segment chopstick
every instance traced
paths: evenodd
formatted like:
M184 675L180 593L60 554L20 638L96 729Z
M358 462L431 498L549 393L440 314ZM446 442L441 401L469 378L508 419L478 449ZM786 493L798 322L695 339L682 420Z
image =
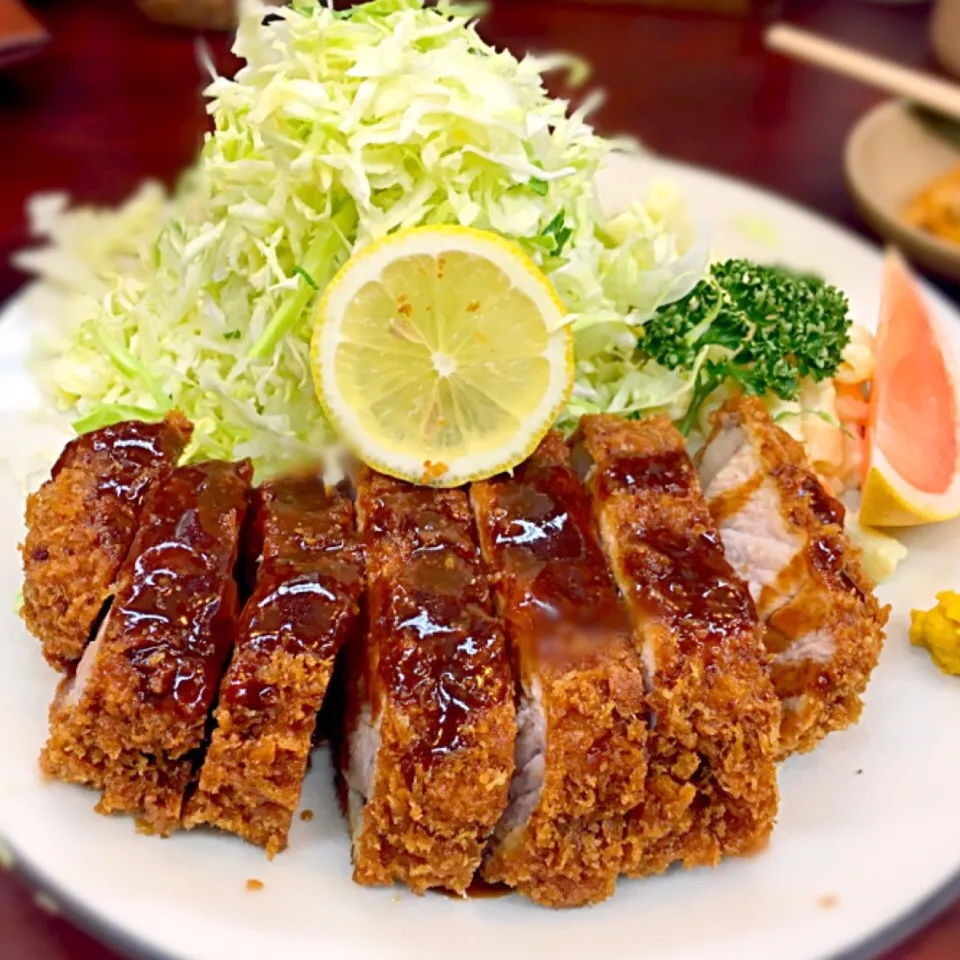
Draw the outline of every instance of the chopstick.
M960 84L953 83L863 52L852 47L828 40L786 24L778 24L769 28L764 36L768 48L791 57L849 77L902 97L960 121Z

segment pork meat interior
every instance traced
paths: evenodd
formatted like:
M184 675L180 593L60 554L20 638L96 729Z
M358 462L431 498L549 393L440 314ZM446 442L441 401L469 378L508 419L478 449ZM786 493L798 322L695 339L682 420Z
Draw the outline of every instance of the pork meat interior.
M488 579L482 567L466 491L419 488L363 468L357 481L357 514L365 546L368 630L348 651L345 740L340 749L341 788L353 838L354 879L362 884L389 884L400 879L420 894L432 886L464 892L475 875L486 843L505 808L512 768L516 717L504 634L493 613Z
M624 607L620 602L593 529L588 498L571 466L569 451L560 434L550 433L531 457L510 474L472 485L471 494L483 554L495 577L497 602L507 631L519 694L516 764L507 811L501 820L482 870L486 880L508 883L538 902L551 906L573 906L601 900L612 895L621 866L626 815L643 799L645 776L646 707L641 664Z
M880 654L888 608L881 608L874 594L875 586L860 566L858 553L843 533L844 507L824 490L800 445L774 423L762 403L754 398L739 398L729 401L717 415L715 429L700 458L701 479L730 562L747 582L761 618L766 624L773 682L782 703L781 756L811 750L829 733L857 722L862 708L861 697Z
M233 639L238 603L234 571L252 471L251 463L210 461L178 468L149 488L131 550L119 573L112 604L94 640L87 647L75 674L63 680L50 710L50 736L41 756L41 767L51 777L98 787L103 791L98 811L134 813L142 830L166 834L179 827L183 799L205 738L207 719Z
M690 866L714 865L721 856L749 853L767 841L778 806L775 760L778 750L779 706L768 675L762 633L747 587L725 560L723 548L681 436L666 418L654 417L638 422L603 414L582 418L584 448L593 462L588 482L602 543L615 578L631 612L645 667L648 701L652 714L646 801L630 816L623 869L632 876L661 872L676 860Z

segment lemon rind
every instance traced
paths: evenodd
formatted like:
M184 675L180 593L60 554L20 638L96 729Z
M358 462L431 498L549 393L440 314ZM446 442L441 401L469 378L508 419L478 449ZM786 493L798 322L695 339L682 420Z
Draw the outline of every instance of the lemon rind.
M960 472L956 473L950 487L942 493L932 494L919 490L908 483L892 468L884 455L878 450L874 454L862 488L860 515L862 521L869 526L909 526L943 522L960 516Z
M403 230L366 247L344 265L325 290L317 306L310 355L316 393L325 414L346 447L373 469L407 481L437 487L452 487L510 470L531 455L569 401L574 381L573 339L564 307L552 285L533 262L516 244L497 235L467 227L437 226ZM524 282L519 288L532 299L546 323L548 346L542 355L548 360L551 375L541 403L524 421L531 425L520 432L514 443L483 454L469 454L442 464L444 469L434 475L437 464L431 464L424 451L401 455L385 450L361 425L348 406L333 402L327 384L336 382L333 364L342 324L330 323L331 316L342 318L353 296L393 260L398 247L404 256L437 255L446 251L464 252L485 257L515 282L522 275Z

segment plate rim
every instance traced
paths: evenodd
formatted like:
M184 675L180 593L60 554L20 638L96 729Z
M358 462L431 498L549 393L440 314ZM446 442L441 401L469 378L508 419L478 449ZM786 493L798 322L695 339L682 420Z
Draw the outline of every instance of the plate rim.
M186 960L155 947L142 938L105 919L95 910L80 903L76 899L61 891L56 882L20 854L9 840L3 836L2 842L12 860L6 871L19 879L37 902L38 897L47 897L55 906L54 916L62 916L94 940L134 960ZM960 901L960 865L955 873L941 886L911 910L890 922L860 943L840 952L818 959L823 960L877 960L921 931ZM41 910L48 910L42 903L37 903Z
M4 854L2 865L23 884L39 907L54 916L62 916L83 932L111 949L137 960L189 960L188 956L169 953L115 922L61 889L57 881L31 862L8 836L0 834L0 853ZM710 179L718 184L743 189L803 215L874 255L882 256L886 245L859 233L804 203L761 184L754 183L721 170L677 160L645 148L638 153L611 150L609 157L615 162L646 162L654 164L667 176L673 171ZM953 873L919 902L853 945L813 960L876 960L922 930L960 901L960 866L959 862ZM0 320L30 294L35 284L28 281L0 304ZM960 307L925 276L918 278L925 295L958 311ZM51 902L52 910L43 903L42 898Z

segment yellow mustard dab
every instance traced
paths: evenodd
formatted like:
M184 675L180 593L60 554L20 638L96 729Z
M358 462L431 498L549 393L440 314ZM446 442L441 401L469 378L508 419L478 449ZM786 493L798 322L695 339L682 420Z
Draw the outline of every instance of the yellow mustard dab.
M934 662L945 674L960 675L960 594L953 591L945 591L937 594L937 605L929 611L913 610L911 614L910 640L913 645L927 647Z

